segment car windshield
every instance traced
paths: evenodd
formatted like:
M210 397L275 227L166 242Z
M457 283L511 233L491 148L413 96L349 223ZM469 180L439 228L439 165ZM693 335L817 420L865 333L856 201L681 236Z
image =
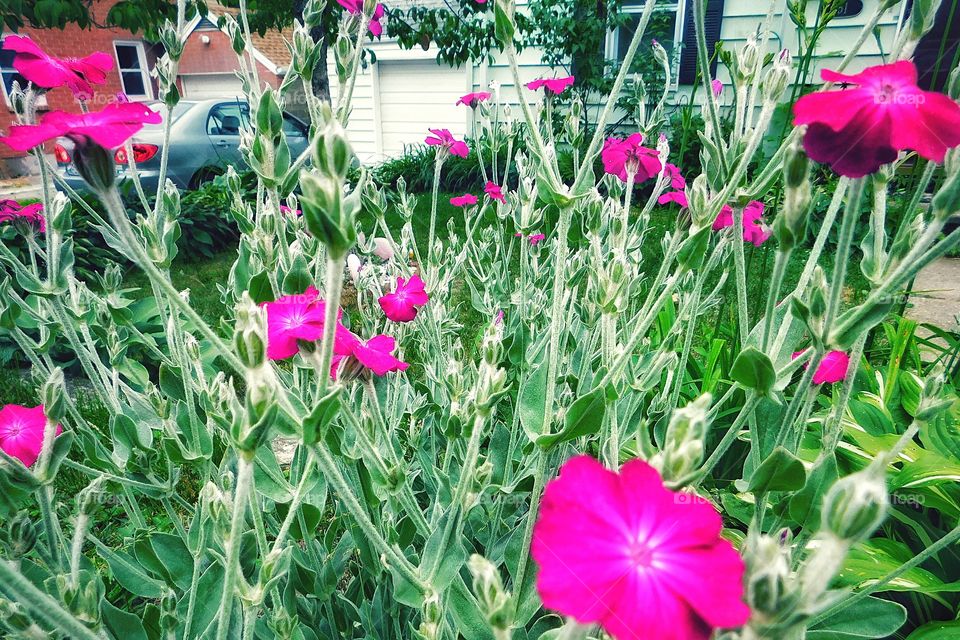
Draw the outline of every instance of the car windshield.
M179 118L196 104L195 102L180 102L173 108L172 113L171 124L175 123ZM165 106L162 102L159 102L148 105L151 110L165 115ZM148 124L144 125L144 129L160 129L164 126L163 122L156 124Z

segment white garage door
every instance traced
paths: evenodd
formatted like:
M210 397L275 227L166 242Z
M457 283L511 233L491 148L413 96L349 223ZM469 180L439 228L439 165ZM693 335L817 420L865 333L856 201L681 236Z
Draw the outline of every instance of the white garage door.
M457 100L468 91L467 68L455 69L439 65L433 60L420 61L378 61L380 109L383 154L388 157L402 154L404 145L422 143L430 128L446 128L459 138L466 133L470 115L467 107L456 105Z
M184 98L194 100L199 100L213 98L231 98L243 95L241 80L233 74L228 74L208 74L186 75L181 76Z

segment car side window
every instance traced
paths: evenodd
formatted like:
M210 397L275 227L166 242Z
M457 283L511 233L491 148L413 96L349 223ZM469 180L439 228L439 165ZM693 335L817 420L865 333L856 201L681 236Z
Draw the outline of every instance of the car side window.
M226 103L213 106L210 111L207 123L207 135L236 136L240 135L240 130L247 127L248 107L235 103Z
M286 137L306 137L307 135L303 124L291 116L284 114L283 119L283 132Z

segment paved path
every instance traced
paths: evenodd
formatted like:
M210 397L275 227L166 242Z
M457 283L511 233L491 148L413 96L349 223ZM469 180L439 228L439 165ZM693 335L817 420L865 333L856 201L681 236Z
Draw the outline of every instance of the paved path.
M960 316L960 258L941 258L928 266L917 275L910 300L911 306L905 315L921 323L929 323L951 331L959 331L957 316Z

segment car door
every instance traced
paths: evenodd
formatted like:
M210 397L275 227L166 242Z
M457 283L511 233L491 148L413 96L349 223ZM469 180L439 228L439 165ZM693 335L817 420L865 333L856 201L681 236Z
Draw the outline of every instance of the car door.
M307 125L293 116L285 113L283 116L283 131L293 160L300 156L307 147L309 142Z
M249 130L249 109L247 105L239 102L226 102L213 105L210 109L207 121L207 134L214 148L221 163L228 165L243 164L243 158L239 149L241 130Z

